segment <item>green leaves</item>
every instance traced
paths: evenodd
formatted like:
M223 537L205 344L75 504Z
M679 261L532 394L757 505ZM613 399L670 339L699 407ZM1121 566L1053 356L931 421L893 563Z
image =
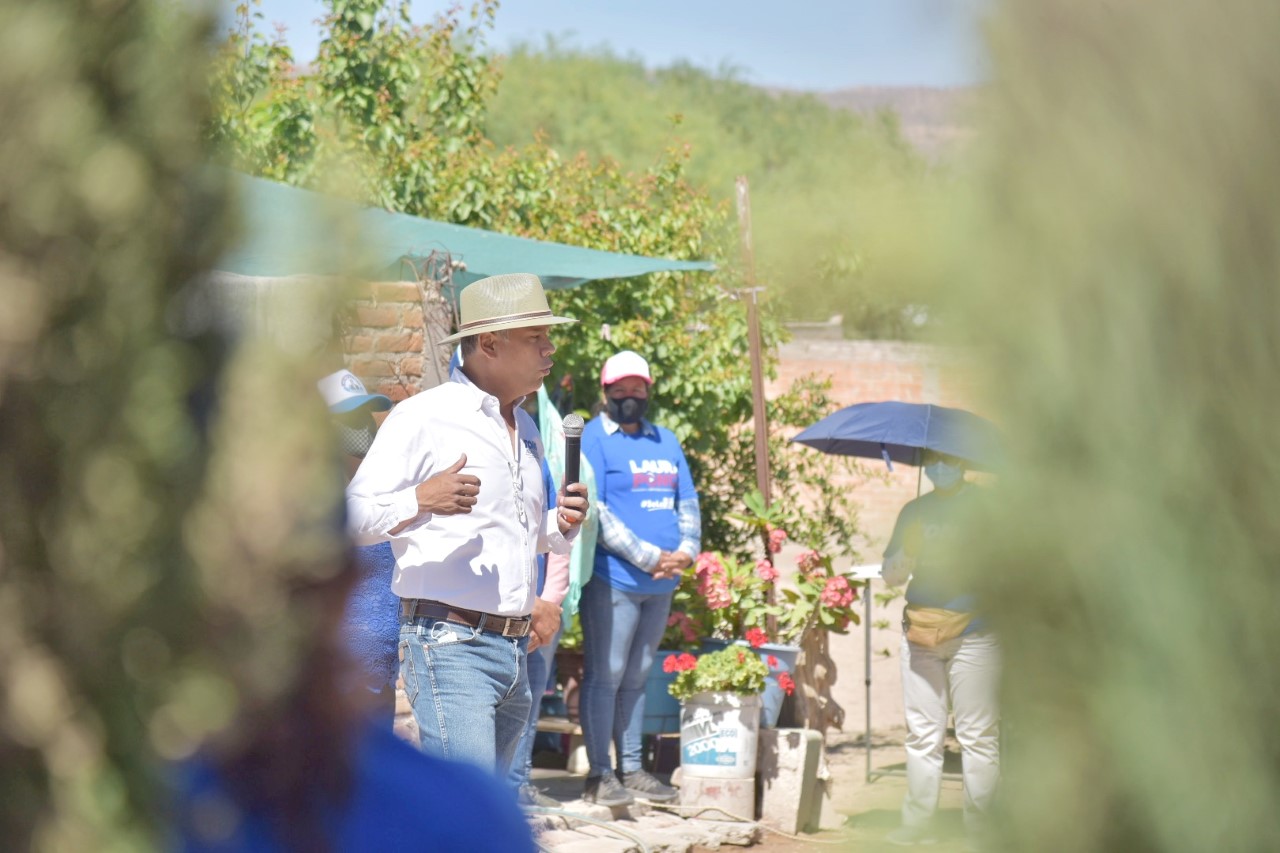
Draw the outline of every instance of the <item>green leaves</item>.
M681 701L699 693L720 692L750 695L763 693L768 668L755 651L742 646L731 646L724 649L698 656L692 669L675 670L679 673L668 687L669 694ZM691 656L682 654L677 661ZM664 660L664 669L669 670Z

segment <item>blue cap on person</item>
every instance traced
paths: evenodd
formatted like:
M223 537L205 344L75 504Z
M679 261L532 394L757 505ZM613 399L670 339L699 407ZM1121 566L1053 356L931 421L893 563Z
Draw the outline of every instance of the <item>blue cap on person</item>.
M373 411L384 411L392 408L392 402L389 397L379 394L370 394L360 379L348 370L344 369L330 374L317 382L317 386L329 410L335 414L343 414L366 406Z

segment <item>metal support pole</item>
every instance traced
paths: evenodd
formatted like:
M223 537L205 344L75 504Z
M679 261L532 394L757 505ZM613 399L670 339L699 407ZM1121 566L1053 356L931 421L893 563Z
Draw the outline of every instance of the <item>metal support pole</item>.
M871 668L872 658L872 578L867 578L863 587L864 603L864 633L865 641L864 656L865 710L865 733L864 737L866 758L866 782L872 782L872 750L871 737L872 727L871 696L872 674Z

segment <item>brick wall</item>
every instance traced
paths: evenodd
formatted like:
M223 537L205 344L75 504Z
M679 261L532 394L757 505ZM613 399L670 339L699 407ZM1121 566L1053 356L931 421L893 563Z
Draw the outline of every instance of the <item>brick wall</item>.
M349 368L360 377L371 391L384 394L397 402L442 381L450 350L433 342L448 335L449 317L438 294L429 292L425 300L428 310L424 313L424 298L417 282L375 282L364 286L351 306L344 344Z
M893 400L939 404L975 410L977 395L975 374L963 351L933 345L890 341L796 340L781 346L778 378L766 386L766 395L773 397L799 377L812 374L829 378L832 383L830 394L842 407L862 402ZM864 466L869 476L849 484L859 505L859 523L867 540L857 545L864 562L878 562L901 506L916 495L918 481L921 489L928 490L928 479L920 480L918 468L898 464L890 475L882 461L867 459Z

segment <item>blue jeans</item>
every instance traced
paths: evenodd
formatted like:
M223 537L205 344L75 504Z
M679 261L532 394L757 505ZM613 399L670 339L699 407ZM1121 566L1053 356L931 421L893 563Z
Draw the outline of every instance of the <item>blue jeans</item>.
M506 776L528 717L531 702L526 669L527 638L516 639L437 619L424 617L402 622L400 632L401 676L420 734L422 752L478 765L495 772L501 778Z
M542 646L527 655L527 670L532 700L527 724L519 740L509 776L510 783L517 788L529 783L532 766L532 755L537 723L555 652L558 646L560 633L550 643Z
M611 772L609 746L611 737L617 749L619 771L630 772L641 769L645 685L669 616L672 593L650 594L630 593L613 588L597 574L583 588L579 608L583 637L584 667L580 706L580 719L590 767L589 775L596 776Z

